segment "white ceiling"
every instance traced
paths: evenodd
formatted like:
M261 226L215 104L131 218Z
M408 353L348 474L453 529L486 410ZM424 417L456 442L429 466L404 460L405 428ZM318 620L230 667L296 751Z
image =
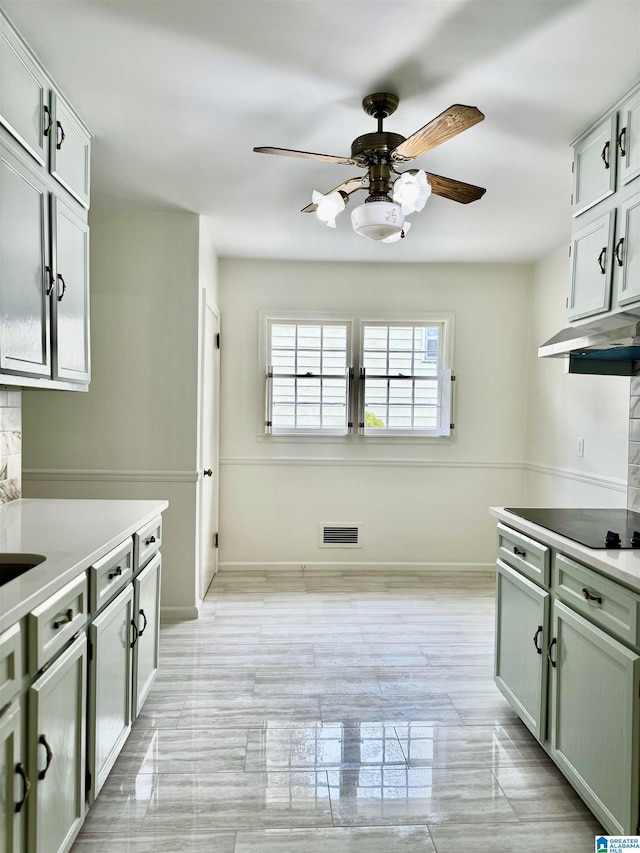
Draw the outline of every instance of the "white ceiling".
M640 76L640 0L253 0L79 0L5 0L3 7L93 131L92 205L193 211L206 216L220 257L390 261L528 261L540 257L570 237L570 141ZM258 144L349 156L353 138L375 130L375 122L360 109L363 96L375 91L391 91L401 96L398 111L385 122L385 129L408 136L453 103L479 106L486 120L414 161L417 167L488 188L484 199L466 206L432 196L406 239L392 246L373 243L352 232L348 207L333 231L299 209L309 203L312 189L325 191L360 172L356 167L256 154L251 149ZM350 207L364 200L365 193L356 193Z

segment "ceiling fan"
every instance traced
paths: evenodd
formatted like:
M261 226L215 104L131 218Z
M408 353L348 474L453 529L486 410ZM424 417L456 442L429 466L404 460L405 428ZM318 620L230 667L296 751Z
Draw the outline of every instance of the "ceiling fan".
M483 120L485 116L475 107L457 104L450 107L409 137L383 130L383 120L396 111L400 100L396 94L374 93L364 98L362 105L365 112L377 120L377 131L359 136L351 143L351 157L345 157L272 147L254 147L254 152L311 159L342 165L354 165L367 170L364 175L350 178L324 194L314 191L311 203L301 210L305 213L315 212L329 227L335 227L335 217L345 208L351 194L366 188L369 193L364 203L353 210L351 218L354 231L370 239L394 242L404 237L411 224L404 217L422 209L431 193L465 204L478 200L487 192L484 188L416 169L399 172L395 166L407 163Z

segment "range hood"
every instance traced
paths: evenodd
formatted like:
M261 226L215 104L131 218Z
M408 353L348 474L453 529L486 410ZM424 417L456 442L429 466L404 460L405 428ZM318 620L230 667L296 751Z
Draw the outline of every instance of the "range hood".
M569 327L555 335L538 348L538 357L567 357L569 373L609 374L607 375L635 375L640 369L640 326L640 319L636 316L620 314L597 320L587 324Z

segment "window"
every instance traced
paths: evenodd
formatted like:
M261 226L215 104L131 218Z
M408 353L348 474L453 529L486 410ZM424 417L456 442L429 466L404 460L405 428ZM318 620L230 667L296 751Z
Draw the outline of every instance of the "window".
M361 363L359 387L360 411L360 429L366 435L374 433L440 435L449 433L450 413L448 403L450 377L445 375L443 342L445 335L444 323L395 323L366 321L361 324Z
M355 318L347 319L290 315L266 318L264 356L266 367L266 397L265 430L268 434L294 435L435 436L450 435L452 424L451 363L453 318L450 314L407 320L374 319L355 322ZM351 416L357 410L358 418Z
M272 433L304 432L346 434L351 427L350 409L351 347L349 322L327 321L318 322L277 321L268 321L267 348L270 361L267 371L267 406L266 429Z

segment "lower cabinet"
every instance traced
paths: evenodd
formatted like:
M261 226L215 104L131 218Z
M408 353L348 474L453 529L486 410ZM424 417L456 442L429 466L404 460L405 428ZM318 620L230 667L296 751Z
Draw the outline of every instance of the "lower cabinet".
M496 595L496 630L495 677L497 686L518 712L522 720L540 741L546 737L547 671L544 643L549 634L549 594L499 560L497 566Z
M29 788L25 769L21 760L22 750L21 736L22 728L22 712L20 700L16 698L9 708L0 719L0 810L0 853L20 853L22 842L22 814Z
M88 769L87 784L87 801L91 806L102 787L131 729L131 702L132 688L131 643L134 591L129 584L91 623L88 630L91 653L89 663L87 754Z
M501 547L497 563L495 681L498 688L611 835L637 835L640 821L640 630L634 614L640 614L640 595L555 551L550 584L532 582L519 571L517 565L507 565L508 551ZM518 531L510 531L513 537L525 539ZM525 549L516 543L519 554Z
M553 643L549 658L552 670L550 753L565 775L614 835L635 834L639 819L639 800L640 674L640 656L561 603L556 600L553 610Z
M161 556L159 552L134 578L134 616L135 634L133 642L133 715L137 718L157 673L159 660L159 623Z
M83 822L86 808L85 799L86 686L87 644L86 637L83 632L41 676L36 679L28 691L28 761L31 790L28 802L28 826L27 830L28 850L40 853L62 853L69 849Z

